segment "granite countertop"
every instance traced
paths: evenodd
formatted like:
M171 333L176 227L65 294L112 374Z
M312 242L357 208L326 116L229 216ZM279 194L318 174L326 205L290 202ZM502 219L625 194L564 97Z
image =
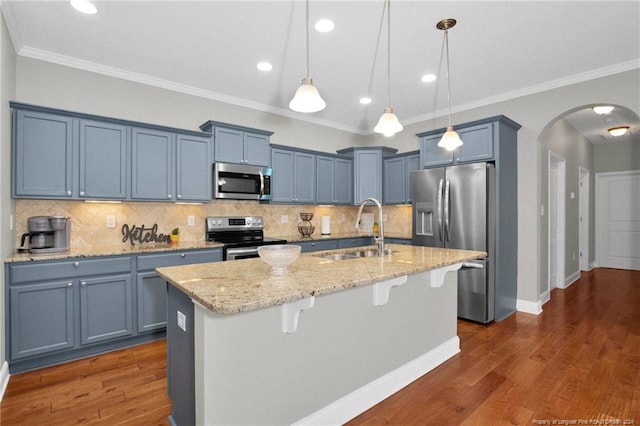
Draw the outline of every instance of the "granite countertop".
M273 275L269 265L257 258L234 261L159 268L155 270L171 284L211 311L221 314L232 314L291 302L312 296L332 293L401 276L414 274L487 256L485 252L456 250L428 247L389 244L386 246L394 251L393 255L380 258L361 258L335 261L318 257L323 254L334 253L346 253L364 249L357 248L323 251L301 254L284 275Z
M189 250L210 249L223 247L224 244L201 241L193 242L181 242L177 244L144 244L132 245L128 243L115 246L98 246L87 248L72 248L68 251L63 252L35 254L27 252L23 253L15 252L4 259L4 263L33 261L56 260L79 257L90 257L139 254L145 253L162 252Z

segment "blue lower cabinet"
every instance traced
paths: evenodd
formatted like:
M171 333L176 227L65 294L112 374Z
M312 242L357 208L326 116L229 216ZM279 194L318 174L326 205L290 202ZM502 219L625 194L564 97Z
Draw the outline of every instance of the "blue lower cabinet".
M111 339L132 335L133 331L132 308L132 295L131 274L116 276L93 278L80 281L80 303L81 343L84 345Z
M137 329L139 333L165 328L167 319L166 304L166 297L167 285L166 281L154 272L150 272L137 273L137 301L138 307L137 311L138 317L138 327Z
M320 241L314 241L296 242L292 244L301 245L301 252L310 252L326 250L330 250L339 248L338 240L324 240Z
M360 247L374 244L373 237L355 237L357 238L343 239L339 240L339 248L343 248Z
M11 360L15 360L70 348L74 347L74 318L73 285L72 281L56 281L15 287L9 289L10 321L10 333L8 337L9 351L8 355Z

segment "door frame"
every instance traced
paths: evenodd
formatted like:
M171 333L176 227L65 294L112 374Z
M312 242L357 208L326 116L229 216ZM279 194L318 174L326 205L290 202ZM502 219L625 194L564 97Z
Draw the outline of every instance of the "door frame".
M580 255L579 260L579 267L581 271L588 271L592 269L589 259L590 252L589 248L590 244L590 170L579 165L579 251Z
M566 208L565 204L566 196L566 159L560 155L549 150L548 161L548 214L547 218L548 240L548 263L547 290L549 295L552 288L565 288L565 268L566 234L565 214ZM551 252L551 231L552 209L555 209L557 221L556 226L557 231L556 246L556 260L555 283L551 282L552 271L551 268ZM557 200L552 200L551 193L552 185L555 185ZM557 171L556 178L553 182L551 171L554 167Z

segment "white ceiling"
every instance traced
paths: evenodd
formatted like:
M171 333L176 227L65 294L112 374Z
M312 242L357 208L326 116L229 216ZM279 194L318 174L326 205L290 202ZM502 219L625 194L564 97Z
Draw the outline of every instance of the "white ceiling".
M1 5L18 55L36 58L311 121L360 134L369 134L386 105L386 25L383 0L337 1L310 0L310 22L329 17L337 24L334 32L322 34L311 29L310 73L328 108L315 114L298 114L288 110L288 104L305 73L305 2L298 0L248 1L93 1L99 9L97 15L83 15L71 8L67 1L3 1ZM427 72L446 76L443 65L443 32L434 28L437 21L451 16L459 22L449 33L453 108L454 112L640 67L640 1L391 1L391 105L404 125L446 114L446 78L427 84L419 80ZM271 61L274 69L266 74L255 69L257 61ZM640 135L640 122L636 113L632 118L633 132ZM358 99L367 94L374 100L368 107L359 104Z

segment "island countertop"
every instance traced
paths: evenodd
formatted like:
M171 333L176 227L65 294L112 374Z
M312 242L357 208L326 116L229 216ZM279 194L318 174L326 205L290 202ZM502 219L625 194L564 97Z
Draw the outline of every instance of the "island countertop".
M364 249L343 249L301 254L284 275L272 275L270 266L258 258L233 261L166 267L156 269L158 274L204 307L218 314L233 314L291 302L313 296L332 293L397 277L415 274L484 257L486 252L448 249L429 247L388 244L387 248L393 249L393 254L389 256L343 260L331 260L320 257L324 254L335 253L346 253Z

